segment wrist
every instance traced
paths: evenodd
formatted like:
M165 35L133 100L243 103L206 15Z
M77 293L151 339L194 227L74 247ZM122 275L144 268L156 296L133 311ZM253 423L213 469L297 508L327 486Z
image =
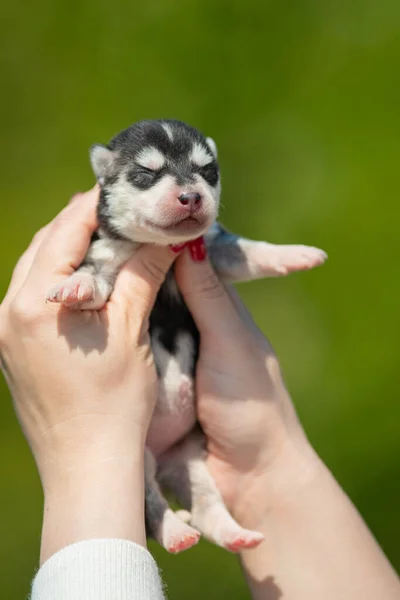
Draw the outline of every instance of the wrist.
M143 448L132 455L125 455L121 453L105 456L82 456L81 465L73 464L59 470L58 475L49 477L44 486L44 514L41 549L41 562L62 548L70 544L87 539L104 538L116 538L130 540L145 546L146 542L144 522L144 469Z
M231 509L232 514L242 526L252 529L260 528L268 515L277 508L279 509L296 496L303 489L317 478L325 467L312 447L306 439L299 440L288 440L280 453L275 459L273 463L263 468L261 464L257 469L246 477L246 481L243 481L240 487L242 491L238 494Z
M48 489L59 486L60 481L66 482L72 478L74 482L78 481L81 473L93 471L102 468L106 468L113 463L131 461L143 462L143 457L147 431L145 427L121 416L104 414L96 415L90 414L67 419L63 422L51 426L41 436L40 443L33 446L45 494Z

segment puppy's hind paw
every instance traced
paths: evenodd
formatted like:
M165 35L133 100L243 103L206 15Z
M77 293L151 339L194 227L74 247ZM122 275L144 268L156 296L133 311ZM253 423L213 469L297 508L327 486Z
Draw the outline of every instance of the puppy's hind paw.
M156 537L164 548L171 554L176 554L182 551L190 548L198 542L200 538L200 533L185 522L182 517L186 517L191 514L184 511L181 517L170 509L165 512L161 527L157 533Z
M257 546L264 540L264 536L259 532L243 529L230 535L227 535L223 541L223 546L228 550L235 553L240 552L243 550L253 548Z
M176 554L183 551L188 549L197 544L200 538L200 533L194 530L193 529L193 533L189 532L179 537L175 536L171 537L166 548L168 552L172 554Z

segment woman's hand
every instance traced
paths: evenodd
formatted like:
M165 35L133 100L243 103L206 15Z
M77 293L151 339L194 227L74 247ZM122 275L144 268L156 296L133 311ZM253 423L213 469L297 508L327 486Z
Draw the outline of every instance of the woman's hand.
M176 255L169 248L150 246L140 248L120 272L111 299L102 311L73 311L45 302L46 293L55 283L71 274L83 260L97 223L96 212L98 187L90 192L77 196L51 223L37 234L15 269L9 289L0 308L0 336L2 367L13 397L17 413L37 463L45 493L45 519L42 546L42 559L70 542L91 537L123 537L145 544L143 508L143 459L144 445L157 393L157 378L148 336L148 318L159 288Z
M200 355L196 373L197 399L199 419L208 439L208 465L231 513L245 527L261 531L266 539L258 547L241 553L242 565L255 600L266 600L283 597L293 600L353 600L398 599L400 592L399 580L354 507L308 443L283 382L278 362L268 342L256 327L237 296L221 284L207 261L194 263L186 251L177 259L176 270L178 283L199 329L201 338Z
M283 472L296 461L296 468L303 464L296 474L300 482L306 471L314 466L313 460L309 461L314 455L308 444L283 381L278 361L268 341L258 329L236 293L221 284L208 261L194 263L190 258L190 253L186 251L177 260L176 273L179 286L200 331L201 339L200 354L196 372L197 403L199 419L207 438L209 455L209 467L229 509L243 522L243 515L251 505L253 516L257 509L254 503L258 488L264 498L267 479L273 488L278 484L284 486ZM296 479L289 484L296 485ZM303 456L307 456L307 461L303 461Z

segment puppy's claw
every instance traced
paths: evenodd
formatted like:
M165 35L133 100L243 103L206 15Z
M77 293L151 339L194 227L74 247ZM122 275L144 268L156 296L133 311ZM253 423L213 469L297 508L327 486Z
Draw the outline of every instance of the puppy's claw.
M64 304L65 306L72 307L76 305L93 301L95 296L95 283L92 277L86 274L74 274L62 283L52 289L48 294L46 300L52 302Z

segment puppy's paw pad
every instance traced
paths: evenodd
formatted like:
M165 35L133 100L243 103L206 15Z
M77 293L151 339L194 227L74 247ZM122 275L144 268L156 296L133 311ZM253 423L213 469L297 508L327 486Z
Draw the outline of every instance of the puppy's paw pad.
M66 306L71 307L74 305L81 304L93 301L95 297L96 289L94 280L91 276L86 274L82 275L75 274L51 289L47 296L47 301L64 304Z
M188 549L197 544L200 538L200 533L193 529L192 532L188 532L184 534L179 537L175 536L172 536L169 541L166 548L168 552L172 554L176 554L180 552Z
M245 549L250 549L255 547L259 545L264 539L263 534L254 531L246 530L241 530L241 531L228 537L228 535L224 541L224 547L228 550L235 553L239 552Z
M164 515L161 529L156 537L167 551L173 554L178 553L191 547L199 541L200 537L200 533L189 525L177 514L170 509L168 509ZM187 511L181 511L184 513L191 514Z

